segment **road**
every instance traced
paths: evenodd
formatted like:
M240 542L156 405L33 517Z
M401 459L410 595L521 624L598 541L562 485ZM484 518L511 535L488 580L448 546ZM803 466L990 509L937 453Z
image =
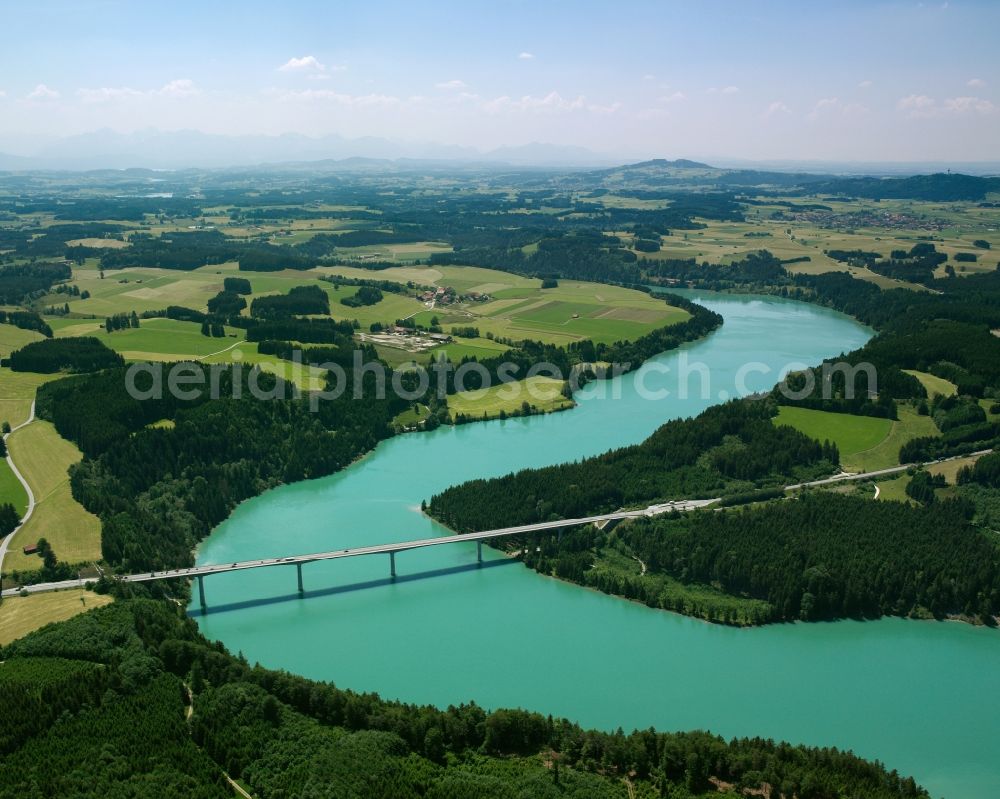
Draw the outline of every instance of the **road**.
M10 542L16 534L29 520L35 509L35 498L30 486L17 467L8 449L6 460L15 476L25 489L28 500L26 511L17 527L0 542L0 572L2 572L3 564ZM10 435L31 423L35 420L35 400L31 404L28 419L15 427L3 437L6 444Z
M650 517L674 511L686 512L706 507L718 502L719 498L708 499L674 500L649 506L643 509L618 511L613 513L459 534L274 558L235 562L226 564L209 564L184 568L118 576L122 582L140 583L172 579L196 579L215 574L279 566L301 565L313 562L380 554L391 554L393 574L395 567L394 557L396 553L426 547L465 542L481 542L485 540L566 528L589 524L597 524L634 518ZM823 479L785 486L786 491L823 486L841 482L871 479L904 472L916 466L927 466L958 458L988 454L994 450L984 450L966 455L932 461L922 464L908 464L862 473L844 473ZM82 586L85 581L78 580L36 584L23 588L30 593L49 591ZM3 591L3 596L15 595L21 589L14 588Z
M420 548L464 542L481 542L488 539L507 537L521 534L560 529L605 521L647 517L674 511L690 511L710 505L718 499L672 501L637 510L619 511L613 513L469 533L443 536L284 557L235 562L226 564L213 564L119 576L119 581L135 583L148 582L170 579L193 579L214 574L279 566L300 565L313 562L379 554L392 554ZM24 587L28 594L82 586L85 581L76 580L37 584ZM16 594L20 589L13 588L3 591L4 597Z
M828 478L785 486L786 491L796 490L809 487L822 486L840 482L871 479L904 472L912 468L925 467L956 460L973 457L977 457L992 453L994 449L985 449L966 454L919 463L911 463L868 472L856 473L842 473Z

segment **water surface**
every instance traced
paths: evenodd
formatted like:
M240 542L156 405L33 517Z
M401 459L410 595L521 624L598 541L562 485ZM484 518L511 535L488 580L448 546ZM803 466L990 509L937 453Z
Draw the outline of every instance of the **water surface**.
M205 581L209 612L203 616L192 606L203 632L256 662L396 699L444 706L472 699L487 707L520 706L599 728L709 729L725 736L759 735L803 743L844 747L915 777L936 796L984 799L1000 796L1000 764L995 743L1000 732L1000 633L963 625L899 620L782 625L746 630L726 628L651 609L538 575L486 549L487 567L475 568L475 545L459 544L397 554L398 580L390 581L387 555L305 565L306 599L297 596L294 567L213 576ZM715 334L654 359L634 374L587 386L574 410L545 416L480 423L397 437L338 475L279 488L243 504L201 546L197 563L222 563L440 535L448 532L419 513L420 501L462 480L572 460L642 440L667 419L692 415L746 387L753 391L770 389L784 366L810 364L862 345L872 332L839 313L776 298L691 294L727 320ZM685 362L695 375L700 362L711 368L707 391L693 378L687 398L679 396L675 376ZM670 396L656 401L642 398L641 384L650 392L669 387Z

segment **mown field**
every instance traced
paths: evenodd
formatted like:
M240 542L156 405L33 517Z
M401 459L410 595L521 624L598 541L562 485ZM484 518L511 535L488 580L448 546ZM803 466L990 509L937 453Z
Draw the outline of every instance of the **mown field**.
M565 381L549 377L535 376L523 380L476 391L460 392L448 397L448 406L453 417L461 414L471 419L487 419L498 418L502 413L508 415L523 411L526 402L532 412L550 412L573 407L575 403L561 393Z
M27 506L28 498L24 488L11 469L5 458L0 458L0 504L10 503L22 518Z
M287 292L292 286L313 284L320 287L329 295L332 318L358 321L363 330L375 323L386 325L411 317L425 326L435 320L448 332L450 327L477 327L482 335L477 339L465 339L450 346L449 357L482 356L503 349L486 337L526 339L562 344L587 338L603 343L636 338L656 328L684 321L688 314L638 291L578 281L560 281L558 288L541 290L539 280L476 267L401 266L375 272L355 267L323 267L305 272L290 270L267 274L239 272L235 263L182 272L140 268L107 272L102 280L97 270L87 267L74 270L74 282L92 295L86 299L51 294L52 302L69 302L71 316L50 320L58 336L95 335L129 360L174 360L203 357L233 343L231 337L242 338L242 331L227 328L227 340L201 337L200 325L164 319L143 319L139 329L103 332L103 318L114 314L153 311L175 304L203 311L209 299L221 290L224 277L237 274L250 280L254 297ZM451 287L460 295L476 292L491 297L488 302L466 302L430 308L414 296L386 293L378 304L356 308L344 306L339 300L354 294L354 287L338 287L317 278L323 274L365 279L380 279L431 287ZM245 356L256 346L240 347Z
M59 560L70 563L90 562L101 559L99 518L84 509L72 496L69 482L68 469L82 458L80 451L71 443L60 437L49 422L37 420L10 435L7 442L10 454L32 489L36 502L34 513L13 538L3 565L6 572L40 568L41 562L37 555L24 555L21 549L43 537L49 541Z
M828 256L825 251L838 249L874 251L887 255L894 249L908 249L930 235L938 250L949 255L949 262L960 275L995 270L1000 262L1000 233L995 210L982 208L969 203L941 203L898 200L868 201L807 197L783 200L792 203L790 208L761 196L761 204L748 206L745 222L702 220L704 229L689 231L679 230L664 238L660 253L636 253L649 258L694 258L698 261L729 263L754 250L767 249L781 259L795 259L808 256L811 260L789 264L792 272L814 273L844 271L885 288L904 287L921 290L919 286L879 275L867 269L847 265ZM916 219L933 224L933 230L905 224L857 226L831 225L819 219L774 218L775 214L790 217L801 216L796 210L813 202L828 206L833 214L845 215L866 212L906 215L903 220ZM955 262L956 253L969 253L977 256L976 262ZM993 248L985 251L972 245L977 238L990 242ZM936 274L944 277L944 264Z
M97 594L83 589L71 589L63 591L36 594L25 597L9 597L2 600L0 616L0 645L5 645L49 623L63 621L83 612L112 603L111 596Z
M0 422L7 421L12 427L16 427L28 419L37 388L44 383L57 379L60 375L46 375L24 372L13 372L8 368L0 367ZM8 326L0 325L0 328Z
M8 324L0 324L0 358L6 358L12 352L34 341L40 340L44 337L37 332L21 329Z
M892 420L830 412L787 406L782 406L774 420L775 424L789 425L812 438L821 441L828 440L837 445L844 465L848 468L858 454L873 449L886 439L892 427Z
M898 420L882 419L783 406L774 423L787 424L820 441L827 439L836 443L840 452L842 465L847 471L858 472L873 471L898 465L900 448L909 440L918 437L940 435L931 417L919 415L911 404L898 403Z
M904 372L917 378L926 391L929 398L933 397L935 394L943 396L954 396L957 392L957 385L947 380L928 373L914 370L903 370Z

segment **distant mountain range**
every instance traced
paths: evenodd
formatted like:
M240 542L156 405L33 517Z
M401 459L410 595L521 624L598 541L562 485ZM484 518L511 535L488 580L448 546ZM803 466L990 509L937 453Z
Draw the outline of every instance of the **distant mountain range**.
M298 162L357 159L444 161L522 166L591 167L612 165L622 160L580 147L540 143L504 147L484 152L471 148L445 144L404 142L375 137L349 139L338 135L310 137L299 134L227 136L187 130L170 132L151 130L122 134L108 129L46 141L34 148L29 155L8 155L0 152L0 170L51 169L85 170L142 167L156 169L215 168Z
M151 129L124 134L107 129L65 137L30 140L0 138L0 170L87 170L141 168L171 170L284 165L323 162L326 169L377 168L376 161L385 169L438 165L584 168L615 167L632 159L629 169L692 174L704 170L746 175L749 181L754 173L898 176L951 170L973 175L1000 175L1000 162L942 164L892 164L773 161L757 162L729 159L713 159L714 166L689 159L640 161L625 154L598 153L585 147L538 142L483 151L474 148L429 142L407 142L378 137L348 138L334 134L318 137L292 133L277 135L220 135L191 130L169 131Z

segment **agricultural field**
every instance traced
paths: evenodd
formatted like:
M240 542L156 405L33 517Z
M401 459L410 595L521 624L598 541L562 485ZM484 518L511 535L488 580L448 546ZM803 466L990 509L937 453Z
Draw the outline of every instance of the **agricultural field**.
M828 440L837 445L844 468L851 469L856 465L858 456L877 447L889 436L893 424L893 420L829 412L782 405L773 423L788 425L814 439L821 441Z
M113 601L110 596L97 594L83 589L71 589L63 591L33 594L25 597L9 597L4 599L0 605L0 645L5 645L47 624L66 620L80 613L109 604Z
M10 467L5 458L0 458L0 504L10 503L23 518L28 502L28 497L22 485Z
M928 398L938 395L947 397L954 396L957 392L957 385L947 380L928 373L914 370L903 370L905 373L917 378L927 393Z
M0 422L7 421L12 427L16 427L24 422L29 418L31 405L35 397L36 391L39 386L59 377L59 375L47 375L25 372L14 372L5 367L0 367Z
M895 501L910 504L914 502L905 492L906 487L911 479L910 475L905 473L900 476L887 479L878 482L879 493L878 497L879 501Z
M927 466L927 471L934 475L942 475L948 484L952 486L956 485L958 472L965 467L974 465L981 455L973 455L965 457L951 459Z
M20 329L9 324L0 324L0 358L6 358L12 352L34 341L42 340L43 336L39 333L32 331Z
M108 333L101 323L63 318L55 328L56 336L94 336L129 361L176 361L186 359L202 359L232 346L245 338L245 332L237 328L226 328L226 338L213 338L202 335L198 323L161 318L143 319L139 328L124 329Z
M905 403L898 403L898 420L893 420L889 434L878 444L870 449L856 454L851 460L851 471L871 471L898 465L900 448L906 443L914 438L941 435L930 416L921 416L912 405Z
M72 496L69 483L68 469L82 458L80 451L71 443L60 437L49 422L38 420L11 434L7 441L9 452L35 494L36 506L30 518L14 536L3 565L6 572L40 568L40 559L35 555L23 555L22 548L44 537L49 541L59 560L70 563L90 562L101 559L99 518L84 509Z
M490 419L521 412L526 404L536 413L540 412L545 413L572 408L575 404L573 400L562 395L564 381L550 377L534 376L523 380L476 391L460 392L448 397L448 406L453 418L460 414L471 419Z
M849 266L828 256L826 251L839 249L872 251L887 255L894 249L909 249L919 241L931 238L938 250L949 255L949 262L959 275L995 270L1000 262L1000 221L995 210L975 207L972 203L939 203L897 200L872 201L866 200L836 200L825 197L806 197L769 203L769 197L760 197L757 204L748 206L744 222L700 220L705 226L702 230L678 230L663 238L660 252L636 254L648 258L694 258L698 261L730 263L755 250L766 249L783 260L808 256L811 260L788 264L789 271L807 273L844 271L885 288L903 287L922 290L919 286L883 276L862 267ZM976 262L955 262L954 257L958 252L977 256ZM972 242L981 239L993 244L990 250L978 249ZM829 212L811 210L805 207L811 204L821 204L830 208ZM935 273L942 278L945 273L943 264Z
M913 438L940 435L931 417L919 415L911 404L898 403L899 420L892 420L828 412L787 406L782 406L775 420L775 424L787 424L820 441L828 439L836 443L840 452L842 464L846 470L854 472L872 471L898 465L900 447Z
M496 338L527 339L562 345L586 339L604 343L635 339L657 328L682 322L688 318L688 314L642 292L602 284L560 280L556 288L542 289L538 280L472 267L443 267L430 270L440 275L427 275L436 285L453 287L458 293L475 293L487 295L490 300L479 302L471 301L422 311L414 318L418 323L430 325L435 319L447 333L451 327L477 327L484 338L489 333Z

